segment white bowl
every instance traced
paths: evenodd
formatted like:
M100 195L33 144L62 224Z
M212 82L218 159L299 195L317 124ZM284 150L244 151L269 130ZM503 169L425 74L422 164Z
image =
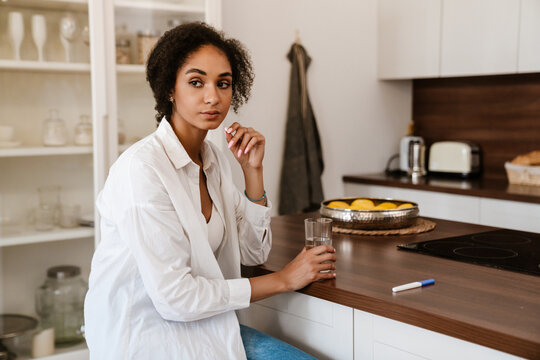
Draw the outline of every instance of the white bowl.
M13 138L14 132L14 128L11 126L4 126L0 125L0 141L7 142L11 141Z

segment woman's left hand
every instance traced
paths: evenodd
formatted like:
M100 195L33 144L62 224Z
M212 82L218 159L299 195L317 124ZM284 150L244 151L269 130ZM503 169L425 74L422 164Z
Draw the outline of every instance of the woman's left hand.
M225 134L229 148L244 170L251 168L254 169L258 169L262 167L262 162L264 157L265 139L262 134L250 127L248 128L242 126L235 121L231 126L225 129Z

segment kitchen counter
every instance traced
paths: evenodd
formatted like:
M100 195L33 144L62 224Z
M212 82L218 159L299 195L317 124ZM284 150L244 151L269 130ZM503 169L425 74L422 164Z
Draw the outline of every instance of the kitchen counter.
M437 332L526 358L540 358L540 277L398 250L395 245L412 242L437 239L492 230L492 227L435 219L430 219L438 224L433 231L421 234L400 236L360 236L334 233L333 241L337 251L337 279L314 283L299 291L305 294ZM293 259L303 247L304 231L303 218L316 217L317 213L276 217L272 219L273 247L266 264L255 267L242 267L243 276L249 277L277 271ZM429 278L437 280L435 285L394 294L390 291L393 286Z
M475 179L460 179L433 177L428 176L415 182L409 177L400 175L388 175L381 173L377 174L347 175L342 177L344 182L405 188L438 192L482 197L505 200L509 200L540 204L540 187L509 184L506 179L487 179L483 178Z

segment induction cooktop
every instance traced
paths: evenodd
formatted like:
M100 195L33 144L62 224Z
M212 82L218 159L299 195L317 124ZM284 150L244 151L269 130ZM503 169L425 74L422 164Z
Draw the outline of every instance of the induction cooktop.
M424 254L465 262L540 276L540 234L505 229L465 235L441 239L398 245L399 249L412 251Z

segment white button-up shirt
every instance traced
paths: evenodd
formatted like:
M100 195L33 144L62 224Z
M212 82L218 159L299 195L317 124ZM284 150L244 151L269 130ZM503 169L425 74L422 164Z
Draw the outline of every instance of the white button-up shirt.
M271 247L270 209L250 202L233 184L229 162L216 146L207 141L203 144L202 155L208 190L218 212L224 220L225 235L218 249L213 253L208 240L208 230L201 209L199 182L199 167L191 160L165 118L154 133L135 144L123 153L111 168L103 190L98 196L97 207L101 217L101 241L94 254L85 304L85 334L91 358L96 360L115 359L246 359L235 310L249 307L251 292L249 280L240 276L240 264L249 265L261 264L266 260Z

